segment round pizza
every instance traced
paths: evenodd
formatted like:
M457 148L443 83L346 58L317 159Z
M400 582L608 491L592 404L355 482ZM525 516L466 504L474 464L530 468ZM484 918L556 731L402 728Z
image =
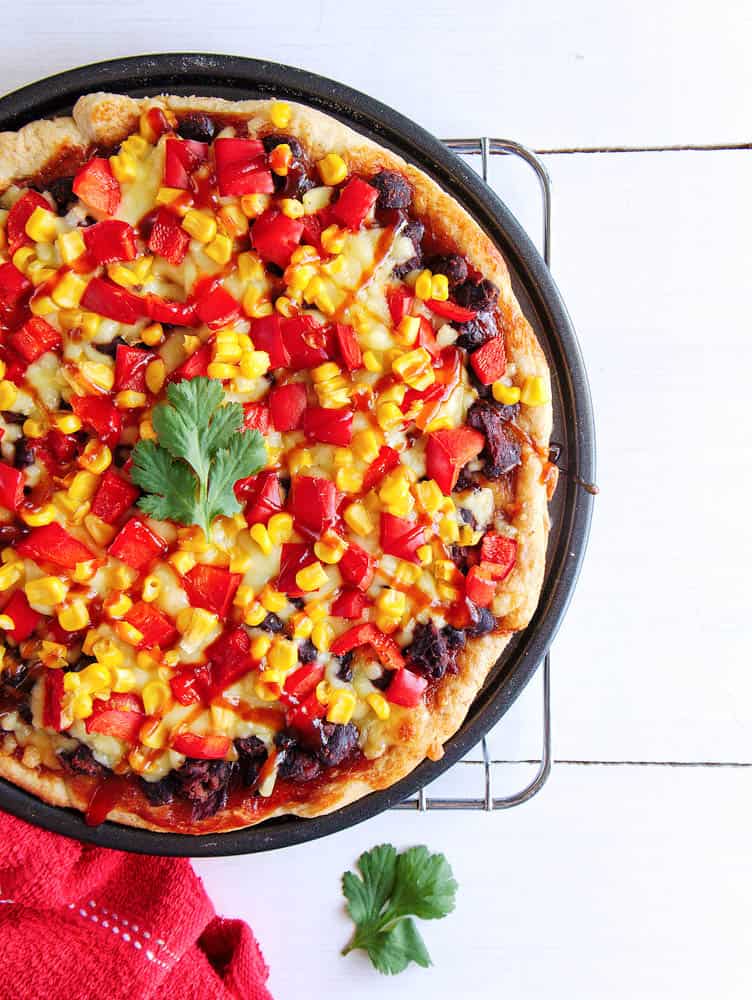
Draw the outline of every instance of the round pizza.
M81 97L69 118L36 121L0 138L0 775L51 803L85 811L89 823L111 820L159 831L206 833L237 829L280 815L316 816L397 781L426 758L438 760L510 637L529 623L541 590L555 469L547 459L553 409L546 359L512 292L508 271L499 251L458 203L420 170L329 117L299 104L164 96L139 100L102 93Z

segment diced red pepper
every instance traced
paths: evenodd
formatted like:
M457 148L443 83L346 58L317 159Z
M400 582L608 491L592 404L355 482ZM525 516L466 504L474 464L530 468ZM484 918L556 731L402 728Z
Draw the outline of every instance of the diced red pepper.
M159 647L163 649L169 649L177 639L178 633L171 619L151 603L141 601L133 604L125 616L125 620L139 630L143 637L137 648L144 648Z
M324 665L314 661L303 665L287 676L283 689L284 699L288 704L302 701L315 690L316 686L324 677Z
M469 571L466 578L465 591L467 598L480 607L487 607L491 602L495 594L496 586L495 582L487 568L488 564L481 562L480 565L472 566Z
M151 253L162 257L175 266L180 265L185 257L190 243L190 236L182 227L178 219L173 212L164 207L159 210L153 224L149 238L148 247Z
M289 383L284 385L274 386L269 393L269 405L272 423L275 429L282 432L296 430L301 426L306 405L306 387L304 383Z
M137 251L135 242L136 232L127 222L116 220L105 220L83 229L82 233L86 247L93 260L98 264L106 264L119 261L129 261L135 259Z
M146 314L152 321L178 326L193 327L200 325L195 302L182 302L167 300L153 293L148 293L143 301Z
M73 569L78 562L84 562L95 558L94 553L62 528L56 521L50 524L32 529L29 535L16 545L17 554L37 562L48 562L66 569Z
M389 702L405 707L415 707L420 703L428 684L427 679L418 675L405 667L395 672L386 691L385 696Z
M58 349L62 344L61 335L53 326L40 317L33 316L9 337L9 344L26 362L30 364L49 351Z
M71 462L77 455L81 449L80 443L74 435L68 435L64 434L57 428L52 428L45 437L44 441L47 447L59 464L65 464Z
M411 308L414 300L414 296L410 292L405 286L400 285L389 288L386 293L387 303L392 321L394 326L398 326L404 316L409 314Z
M221 567L200 564L193 567L183 578L181 582L192 606L207 609L222 618L226 617L241 579L241 574L231 573Z
M98 277L93 277L89 282L81 299L82 308L130 326L146 313L145 301L124 288Z
M280 571L276 583L276 589L290 597L300 597L304 593L297 584L296 575L299 571L316 561L312 545L305 543L286 543L282 545L280 564Z
M318 722L326 713L327 709L317 698L315 692L311 692L300 704L288 708L285 714L285 721L286 727L295 730L313 743L317 742L317 734Z
M289 359L288 364L291 369L300 370L315 367L334 357L334 334L331 325L320 325L312 316L302 315L281 320L280 324L283 343Z
M235 485L235 494L239 502L245 505L246 518L249 524L261 523L265 525L274 514L281 512L283 507L281 487L277 474L273 471L268 471L238 481Z
M32 242L31 238L26 234L25 227L34 210L38 207L51 211L50 203L38 192L28 189L14 204L10 210L6 222L6 234L9 252L11 256L21 247Z
M338 596L331 605L331 616L354 620L359 619L370 602L363 592L357 589L345 589Z
M255 664L250 655L250 639L247 632L241 627L235 627L221 634L206 651L206 655L211 664L211 682L208 693L212 698L234 683L254 668Z
M329 409L322 407L308 407L303 416L303 429L306 437L312 441L340 446L348 446L352 439L352 429L353 411L346 408Z
M91 512L108 524L115 524L129 508L133 505L140 494L139 489L125 479L110 467L105 473L99 484L92 502Z
M316 539L336 522L339 497L334 483L327 479L311 476L296 476L292 481L288 507L295 520L296 528L304 533L313 535Z
M30 293L33 287L30 280L10 262L0 264L0 307L5 315L13 312L26 295Z
M283 341L279 315L274 314L269 316L253 320L251 330L252 342L257 350L265 351L269 354L271 368L287 367L290 363L290 357Z
M363 367L362 352L354 331L352 327L346 324L336 323L335 330L341 357L344 364L348 371L355 371Z
M149 127L153 133L155 141L162 135L171 131L172 127L163 110L158 107L152 107L146 113L146 117Z
M321 216L317 214L305 215L302 219L304 226L302 237L302 242L306 245L314 246L319 251L321 251L321 245L320 241L323 228Z
M132 518L120 530L110 545L107 551L112 556L119 559L137 570L141 570L166 551L167 545L163 538L157 534L139 518Z
M264 261L271 262L284 269L289 264L291 255L299 244L303 233L303 223L299 220L292 219L276 209L270 209L261 214L252 225L251 238L253 246Z
M364 549L352 542L348 547L338 565L343 581L362 591L366 591L372 582L375 574L375 565L373 557Z
M485 439L481 433L465 425L459 428L440 430L429 434L426 450L426 470L429 478L434 479L443 493L448 496L455 487L461 468L481 452L485 444Z
M147 392L146 379L146 368L155 356L151 351L125 345L119 344L116 350L115 378L114 385L115 391L129 390L142 393Z
M3 609L3 613L9 616L14 621L14 628L6 633L10 638L18 644L29 637L44 616L31 608L23 590L16 590L12 595Z
M217 169L219 170L233 163L249 163L264 157L265 153L263 141L259 139L232 137L222 137L215 140L214 145L214 152Z
M400 649L396 642L384 633L374 623L362 623L351 628L336 638L331 647L331 652L335 655L340 656L360 646L367 645L371 647L382 664L392 670L398 670L404 666L405 661Z
M416 550L426 543L424 530L421 526L404 519L382 511L380 523L380 539L381 547L384 553L394 555L407 561L420 562Z
M243 404L244 415L243 428L250 430L256 430L263 434L268 433L270 422L270 413L267 405L260 402Z
M360 228L378 198L378 191L375 187L358 177L352 177L341 191L340 195L332 210L336 220L343 225L354 231Z
M62 730L61 719L61 710L64 691L64 672L60 669L47 669L44 676L44 695L43 716L42 720L45 727L51 728L58 732Z
M510 573L516 561L518 544L516 540L494 532L488 532L483 538L481 548L481 558L488 573L497 581L504 580Z
M238 302L223 286L218 285L197 299L196 305L198 318L212 329L217 329L230 323L240 315L240 307Z
M108 700L94 699L92 713L85 721L86 731L106 734L129 743L137 743L140 729L146 717L141 699L133 694L123 694L113 693Z
M208 701L212 688L212 666L209 662L185 667L179 670L169 681L173 695L178 702L183 705L197 704Z
M368 468L364 476L362 489L364 493L369 491L380 482L388 472L400 464L399 452L387 446L382 446L379 451L377 457Z
M73 182L73 193L90 208L107 215L113 215L121 201L121 189L119 183L113 174L109 161L105 158L93 157L77 173Z
M270 194L274 192L274 184L272 174L266 167L263 144L260 140L244 138L228 138L217 139L214 144L217 180L220 196L239 195L255 193L265 193Z
M441 353L441 348L437 341L433 327L426 317L420 316L418 337L416 346L423 347L428 350L432 357L435 358Z
M230 748L231 742L228 737L217 734L203 736L185 731L174 736L171 743L171 748L175 751L191 758L212 760L225 758Z
M442 318L455 322L464 323L474 319L477 314L475 310L468 309L460 306L448 300L444 301L433 299L429 299L426 303L429 309Z
M186 190L190 188L189 176L208 156L208 144L199 141L168 138L165 144L165 160L164 183L167 187Z
M186 359L178 368L173 371L169 377L168 381L173 382L184 380L190 380L196 377L206 375L213 356L213 346L211 342L207 342Z
M16 511L24 498L23 488L24 484L24 472L3 462L0 462L0 505L11 511Z
M90 430L105 444L110 447L118 443L122 429L122 415L109 398L98 396L71 396L70 401L73 411Z
M489 385L503 376L506 370L506 357L504 337L500 335L489 341L470 355L470 361L480 381L485 385Z

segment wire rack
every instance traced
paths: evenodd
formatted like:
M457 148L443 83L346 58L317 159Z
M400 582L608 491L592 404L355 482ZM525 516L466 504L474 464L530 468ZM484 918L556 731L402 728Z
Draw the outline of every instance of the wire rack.
M422 787L416 796L405 800L393 808L423 811L474 810L492 811L506 809L522 804L534 796L546 782L552 766L551 746L550 672L551 661L549 652L543 660L542 688L541 747L537 770L531 780L522 788L511 795L494 796L493 769L499 762L492 761L485 736L480 742L480 758L467 758L455 765L472 773L471 779L482 794L472 797L445 797L428 795ZM489 161L492 156L517 156L531 168L538 180L542 201L542 248L544 261L550 268L551 200L551 184L546 168L535 153L515 141L488 137L468 139L446 139L445 144L456 153L463 156L480 157L483 180L488 182ZM552 459L556 462L557 456L552 447ZM591 485L582 483L587 490Z

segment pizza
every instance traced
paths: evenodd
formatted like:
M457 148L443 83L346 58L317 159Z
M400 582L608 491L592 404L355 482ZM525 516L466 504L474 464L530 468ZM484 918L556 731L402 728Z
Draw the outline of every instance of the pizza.
M0 138L0 775L50 803L82 810L91 824L109 819L158 831L209 833L242 828L279 815L317 816L396 782L427 758L437 761L510 638L530 623L541 587L556 470L547 456L553 414L547 360L512 292L508 271L497 248L451 195L411 164L326 115L299 104L164 96L144 99L98 93L79 98L71 117L36 121Z

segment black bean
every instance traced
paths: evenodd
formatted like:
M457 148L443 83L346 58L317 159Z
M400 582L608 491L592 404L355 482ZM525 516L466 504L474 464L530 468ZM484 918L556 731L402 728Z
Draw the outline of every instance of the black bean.
M285 625L275 613L269 612L258 627L265 631L276 634L284 631Z
M493 631L496 626L496 621L493 615L488 608L478 607L468 601L467 603L474 622L466 629L466 635L472 638L476 638Z
M127 342L120 336L116 336L110 343L93 344L94 348L101 353L114 358L116 355L118 346L127 346Z
M291 136L284 134L268 134L261 139L266 153L270 153L273 149L282 144L289 144L293 159L300 161L305 160L305 153L303 147L297 139Z
M346 682L352 681L353 669L354 650L351 650L340 657L340 664L337 673L338 678Z
M410 184L403 175L395 171L384 170L370 178L369 183L376 188L379 193L377 201L378 208L393 209L407 208L411 204L413 192Z
M466 259L458 254L447 254L445 255L433 255L426 260L426 267L434 274L444 274L447 278L451 289L467 280L468 268Z
M52 197L59 215L64 215L76 204L77 199L73 192L73 184L74 178L70 176L68 177L60 177L50 182L47 189L49 193Z
M298 656L301 663L306 664L317 659L317 651L310 639L306 639L298 646Z
M405 648L405 655L410 663L411 669L424 676L437 679L443 676L449 665L450 655L446 640L433 622L420 623L415 627L412 642Z
M25 414L12 412L13 411L2 411L2 417L6 424L20 425L24 423L27 418Z
M21 437L15 442L14 467L18 469L23 469L33 464L35 460L35 446L25 437Z
M358 730L352 723L340 724L325 722L320 727L321 741L321 747L316 755L325 767L337 766L345 761L354 751L358 743Z
M210 144L214 137L216 131L216 127L210 116L200 112L192 112L185 116L178 124L177 133L181 138Z

